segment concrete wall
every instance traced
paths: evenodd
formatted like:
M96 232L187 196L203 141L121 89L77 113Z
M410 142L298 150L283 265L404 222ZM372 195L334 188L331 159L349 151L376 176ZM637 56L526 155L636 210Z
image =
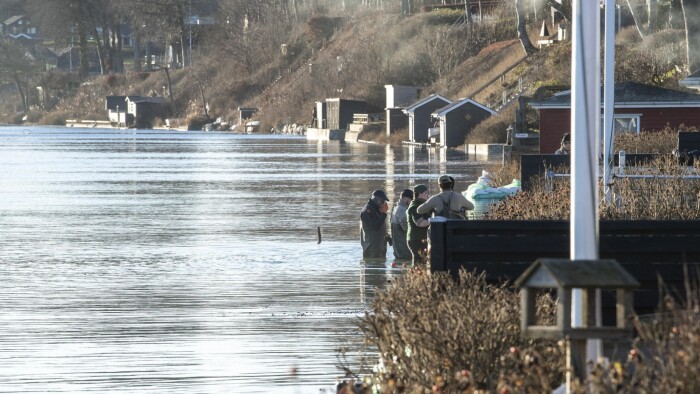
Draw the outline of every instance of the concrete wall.
M341 129L325 129L311 128L307 128L306 136L308 140L316 140L329 141L333 140L344 141L346 131Z
M386 109L399 108L403 108L407 107L416 101L420 93L420 88L413 86L385 85L386 93Z

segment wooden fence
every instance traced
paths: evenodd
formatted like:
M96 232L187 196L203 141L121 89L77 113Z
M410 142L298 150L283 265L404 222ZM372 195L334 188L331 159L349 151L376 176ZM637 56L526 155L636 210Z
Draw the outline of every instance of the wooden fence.
M548 220L538 221L454 220L433 220L431 227L430 268L432 272L449 272L455 276L460 268L485 273L487 280L492 282L515 281L538 257L569 258L570 240L569 222ZM641 283L641 288L635 292L635 309L642 314L656 310L659 300L659 277L678 295L684 294L684 263L689 267L693 279L697 279L696 275L700 266L700 221L643 221L600 221L599 251L601 259L615 259ZM612 303L612 296L604 295L604 306L607 301Z

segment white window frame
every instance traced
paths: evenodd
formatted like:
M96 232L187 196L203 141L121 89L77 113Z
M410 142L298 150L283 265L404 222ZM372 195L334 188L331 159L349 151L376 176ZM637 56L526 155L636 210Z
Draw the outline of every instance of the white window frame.
M642 114L638 113L623 113L619 114L614 114L614 120L621 118L635 118L636 122L636 130L632 131L624 131L627 132L631 132L637 134L639 134L641 130L641 126L640 128ZM604 126L604 117L605 116L601 115L600 120L600 124L599 137L598 141L602 144L604 140L604 134L605 130Z

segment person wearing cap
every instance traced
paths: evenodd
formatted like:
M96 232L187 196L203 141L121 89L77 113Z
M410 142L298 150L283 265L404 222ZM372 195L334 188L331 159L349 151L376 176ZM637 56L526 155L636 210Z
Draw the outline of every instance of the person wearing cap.
M410 260L412 256L407 244L407 232L408 228L407 219L407 210L408 206L413 199L414 193L412 189L404 189L401 194L399 202L395 207L392 213L390 222L391 224L391 234L393 243L394 257L401 260Z
M441 175L438 180L441 192L429 198L425 203L418 207L417 212L420 214L433 213L437 216L442 216L446 218L459 219L466 219L465 210L474 210L474 206L464 195L453 190L455 182L453 177L446 175Z
M360 214L361 223L360 227L361 237L361 243L363 250L363 258L380 259L386 259L387 243L390 239L387 233L387 227L386 222L389 200L384 191L378 189L373 192Z
M414 198L410 204L407 211L407 221L408 225L407 238L407 244L412 256L412 265L415 266L424 262L427 256L427 242L430 213L419 214L417 211L418 207L425 203L430 196L427 185L420 184L413 187Z
M554 153L557 154L570 154L571 152L571 144L570 133L565 133L563 137L562 138L560 148Z

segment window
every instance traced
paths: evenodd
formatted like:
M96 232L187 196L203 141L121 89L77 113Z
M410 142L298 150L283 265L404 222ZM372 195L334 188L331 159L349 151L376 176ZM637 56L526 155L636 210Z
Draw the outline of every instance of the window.
M640 124L641 114L614 114L614 136L622 133L629 132L637 134L640 132ZM604 144L603 143L604 139L603 138L605 130L604 127L604 118L601 114L600 122L599 139L601 142L601 148Z
M636 114L621 114L619 115L614 115L614 129L616 134L623 132L627 132L640 133L640 115Z

